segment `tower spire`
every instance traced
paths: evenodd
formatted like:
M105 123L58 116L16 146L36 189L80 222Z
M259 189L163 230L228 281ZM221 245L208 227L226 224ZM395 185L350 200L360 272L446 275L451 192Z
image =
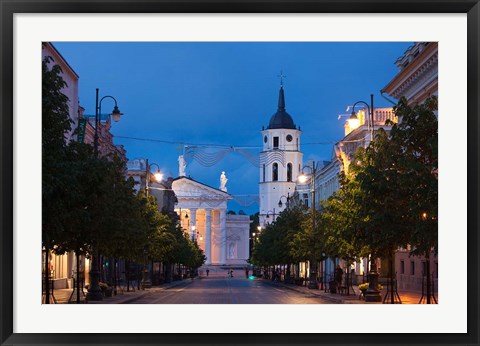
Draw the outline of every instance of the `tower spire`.
M283 112L285 112L285 102L284 91L283 86L280 87L279 96L278 107L278 111Z
M280 78L280 87L283 88L283 79L287 77L287 76L283 74L283 70L281 70L280 73L281 74L276 76Z
M285 100L283 86L283 79L287 76L283 74L283 70L281 70L279 75L276 76L280 78L280 89L278 105L278 111L285 111Z

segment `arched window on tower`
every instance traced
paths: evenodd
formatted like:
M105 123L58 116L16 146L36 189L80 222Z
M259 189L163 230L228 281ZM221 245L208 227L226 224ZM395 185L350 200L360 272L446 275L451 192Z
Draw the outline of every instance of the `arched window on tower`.
M272 168L272 181L278 181L278 163L273 163Z
M292 163L288 163L287 166L287 181L290 182L292 181Z

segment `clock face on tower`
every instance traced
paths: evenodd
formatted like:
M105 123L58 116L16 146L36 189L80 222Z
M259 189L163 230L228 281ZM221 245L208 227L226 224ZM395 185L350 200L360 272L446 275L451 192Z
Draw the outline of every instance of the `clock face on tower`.
M290 134L286 136L286 140L289 142L290 142L294 139L293 138Z
M266 137L268 136L264 136L264 143L267 143L268 138Z

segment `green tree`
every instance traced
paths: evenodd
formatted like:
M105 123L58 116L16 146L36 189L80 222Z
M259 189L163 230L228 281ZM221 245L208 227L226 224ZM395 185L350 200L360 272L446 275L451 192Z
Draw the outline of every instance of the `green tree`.
M329 257L336 258L343 258L349 265L359 258L369 254L369 248L365 246L365 241L359 237L359 233L356 230L358 226L359 210L358 206L355 202L355 194L359 189L352 184L341 183L344 188L340 189L327 200L322 202L322 212L321 217L323 221L324 233L324 242L325 252ZM343 173L339 181L345 181Z
M382 129L376 131L375 138L366 149L361 148L356 152L348 174L343 176L341 188L327 204L327 215L330 215L330 222L337 231L337 250L347 256L352 249L354 255L365 255L367 250L371 255L373 267L377 257L385 257L390 259L390 280L393 285L394 267L394 253L398 247L412 246L411 255L425 255L427 263L427 291L430 292L430 252L435 249L438 243L437 209L438 199L438 126L435 114L436 106L436 98L427 100L424 105L409 106L403 98L393 111L403 120L398 124L394 124L389 135ZM394 302L393 289L390 302ZM427 303L430 297L428 292Z
M312 273L318 274L316 271L318 262L326 258L326 235L325 220L321 212L310 208L307 210L303 207L298 207L298 211L299 231L292 235L292 240L290 243L290 251L296 261L309 261L312 268ZM314 280L318 280L316 276Z
M62 71L59 65L54 64L49 68L53 58L46 56L42 62L42 241L45 252L45 277L46 303L49 304L49 262L48 258L49 252L55 245L55 240L62 231L68 219L64 212L65 191L69 183L69 171L65 164L66 147L65 134L71 130L71 121L69 117L68 98L61 90L67 86L61 75Z
M258 239L253 249L252 258L251 262L260 266L264 266L287 265L285 278L287 282L291 280L291 265L295 263L299 258L299 252L294 248L298 245L290 240L302 231L303 220L305 219L305 209L301 207L294 207L286 209L279 214L275 221L260 232Z
M277 264L278 260L277 255L274 250L274 243L275 229L273 224L269 224L259 233L258 241L255 245L252 255L252 263L259 266L269 266Z
M422 104L413 106L409 105L406 99L402 98L394 109L395 113L402 121L398 124L393 125L391 133L392 140L399 149L399 156L397 170L401 181L400 184L402 188L401 193L407 199L404 216L410 230L411 255L425 255L426 266L427 303L431 303L431 284L430 259L432 251L437 252L438 246L438 120L435 114L438 107L438 101L436 97L431 97Z

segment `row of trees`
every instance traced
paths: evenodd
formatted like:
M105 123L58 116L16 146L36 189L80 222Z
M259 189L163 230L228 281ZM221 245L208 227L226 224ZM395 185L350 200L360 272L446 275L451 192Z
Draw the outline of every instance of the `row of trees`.
M133 178L126 179L126 164L121 158L114 154L107 157L95 157L92 145L73 141L66 141L66 134L71 131L72 122L69 114L68 99L61 91L67 85L61 76L61 68L57 65L51 65L51 58L47 56L42 65L43 76L42 87L42 244L46 251L45 272L48 276L48 255L50 250L59 255L73 250L77 257L81 255L90 256L95 248L106 257L143 263L146 253L150 260L168 263L179 263L195 269L204 263L204 256L197 244L190 240L180 227L176 219L160 212L153 196L147 196L143 190L136 194ZM45 280L48 292L48 280Z
M438 123L435 113L437 106L437 98L430 98L423 105L411 106L402 98L394 108L395 113L402 121L396 124L388 123L393 126L389 134L381 128L375 134L374 140L365 148L360 148L355 154L347 172L342 172L340 178L340 189L327 200L323 201L319 211L306 210L299 207L288 209L281 213L274 224L268 226L261 234L253 252L253 262L260 265L289 264L304 260L321 260L327 257L342 258L348 263L370 256L373 266L376 258L388 258L390 265L389 271L392 285L394 275L393 260L395 251L400 247L409 248L411 255L425 256L427 284L427 303L430 303L431 282L430 269L430 254L437 251L438 239ZM394 299L392 289L391 303Z

